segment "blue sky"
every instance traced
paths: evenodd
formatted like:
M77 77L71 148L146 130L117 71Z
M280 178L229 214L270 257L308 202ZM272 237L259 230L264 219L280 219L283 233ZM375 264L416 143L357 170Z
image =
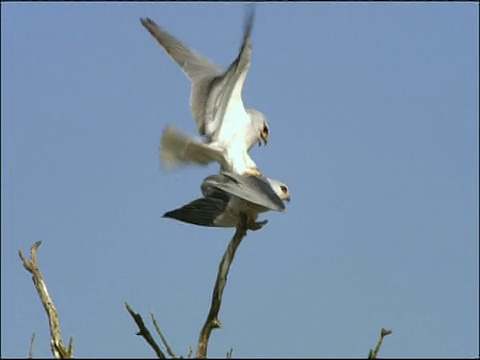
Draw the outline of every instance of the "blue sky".
M269 224L259 232L249 233L237 253L229 275L220 315L224 327L212 333L208 355L222 358L232 346L237 357L364 357L376 343L381 327L393 328L379 355L386 357L471 357L479 355L479 170L478 3L373 3L259 3L253 34L252 64L244 90L245 105L262 110L269 119L271 134L268 146L250 152L264 174L288 183L292 198L285 213L266 213ZM217 171L218 166L185 168L169 173L159 167L159 139L163 128L170 123L188 134L197 135L188 104L190 88L187 78L140 24L139 17L147 16L225 69L235 57L240 45L245 7L240 3L2 3L1 74L2 205L1 294L2 357L26 357L32 332L36 333L34 356L50 356L48 322L30 278L17 255L20 248L28 254L31 244L42 239L38 261L60 316L64 340L73 335L76 357L146 357L155 355L143 340L135 335L137 328L123 306L126 300L150 324L149 315L152 310L176 354L187 355L189 346L194 347L208 310L219 262L234 230L202 228L162 218L162 214L199 196L202 178Z

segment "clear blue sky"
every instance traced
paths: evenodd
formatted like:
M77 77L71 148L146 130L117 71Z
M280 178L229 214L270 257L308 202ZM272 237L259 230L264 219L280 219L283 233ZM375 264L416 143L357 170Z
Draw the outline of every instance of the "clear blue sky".
M286 213L265 213L269 223L261 232L250 233L241 245L231 269L220 314L223 327L212 333L208 355L222 358L232 346L236 357L364 357L377 341L381 326L393 329L379 354L384 357L471 357L479 355L479 108L478 3L363 3L258 3L253 39L252 65L243 94L246 106L261 109L269 119L272 134L267 148L253 148L252 155L265 174L288 183L292 198ZM137 328L123 306L126 299L152 328L148 315L153 311L172 347L180 355L187 355L189 346L195 346L209 307L218 265L234 229L206 229L161 218L162 214L199 196L201 180L219 167L188 167L170 173L159 169L159 139L163 128L169 123L194 136L197 131L188 105L190 88L187 78L140 24L139 17L147 16L224 68L235 58L240 45L244 12L242 3L42 3L2 3L1 73L2 207L1 290L2 357L26 357L32 332L36 332L35 357L51 356L47 317L17 253L42 239L38 261L60 315L64 339L74 336L76 357L146 357L155 355L142 338L135 336Z

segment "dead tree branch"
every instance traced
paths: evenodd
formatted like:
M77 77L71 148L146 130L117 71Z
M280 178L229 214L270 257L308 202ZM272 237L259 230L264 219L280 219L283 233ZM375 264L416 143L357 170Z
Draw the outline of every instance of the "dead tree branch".
M35 333L33 333L31 340L30 346L29 353L28 357L31 359L33 358L33 352L35 337Z
M151 314L152 321L156 330L162 341L166 349L168 354L173 358L177 358L173 351L166 340L166 339L160 329L153 313L152 311Z
M26 258L20 249L19 251L19 255L26 270L32 274L32 279L38 294L46 312L49 320L49 324L51 339L50 345L53 355L57 358L73 358L73 338L70 337L68 348L65 347L62 340L58 313L50 296L45 282L37 265L37 251L42 242L38 240L31 248L31 260L26 259ZM32 347L33 345L33 339L32 341Z
M142 336L152 348L155 352L158 358L165 359L166 357L158 345L155 341L147 328L144 323L142 318L140 314L134 312L129 305L128 302L125 302L125 305L128 311L138 326L140 331L136 335Z
M241 220L232 239L229 244L225 253L219 265L216 281L213 292L210 310L206 320L200 332L196 355L197 358L206 358L209 339L212 330L221 327L221 323L218 316L222 300L223 293L227 280L227 276L236 251L242 240L246 235L247 227L247 220L245 216L241 216Z
M384 337L390 335L392 332L392 330L383 328L381 330L381 334L378 342L374 350L371 349L369 352L368 358L371 359L376 359L379 351L381 347L383 340Z

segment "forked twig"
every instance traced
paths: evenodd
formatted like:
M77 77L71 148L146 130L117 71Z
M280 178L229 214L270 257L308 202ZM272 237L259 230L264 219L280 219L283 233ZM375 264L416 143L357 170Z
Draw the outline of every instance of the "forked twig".
M140 314L134 312L129 305L128 302L125 302L125 306L139 328L140 331L136 334L143 337L152 348L155 352L158 358L164 359L167 358L153 338L149 331L146 327Z
M19 255L26 270L32 274L32 279L38 294L46 312L49 320L49 324L51 339L50 344L53 355L57 358L73 358L73 338L70 337L69 345L66 349L62 340L58 314L52 299L49 294L46 284L37 265L37 251L42 241L37 241L31 248L31 259L29 260L25 257L21 250L19 250ZM32 338L31 351L33 351L33 340Z

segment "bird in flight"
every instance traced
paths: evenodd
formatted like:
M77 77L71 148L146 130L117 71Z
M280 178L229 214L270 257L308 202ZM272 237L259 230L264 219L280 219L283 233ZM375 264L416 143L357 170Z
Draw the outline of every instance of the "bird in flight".
M245 108L242 98L242 90L250 66L252 45L251 35L254 19L254 4L250 4L245 21L243 39L238 56L230 65L226 71L180 41L163 29L148 17L139 19L142 24L158 42L172 59L179 65L191 82L190 107L200 135L204 136L206 142L198 141L184 135L170 127L164 129L161 140L160 153L162 164L166 167L173 167L182 163L194 163L203 165L216 161L220 162L222 171L229 171L241 174L259 175L260 173L255 162L250 156L248 152L255 143L266 144L269 136L269 127L266 116L258 110Z

